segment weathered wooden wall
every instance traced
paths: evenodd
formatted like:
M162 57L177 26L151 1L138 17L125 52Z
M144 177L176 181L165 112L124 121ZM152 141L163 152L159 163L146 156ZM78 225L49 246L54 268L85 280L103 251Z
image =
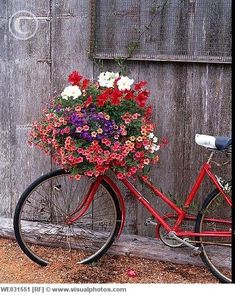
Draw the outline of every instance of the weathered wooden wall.
M27 135L31 124L40 114L49 96L53 96L55 91L60 92L66 84L67 75L75 69L90 78L96 78L98 74L98 69L88 57L90 26L90 5L88 0L76 0L56 1L52 0L34 1L15 0L11 1L1 0L0 5L0 67L1 71L0 86L1 91L0 100L0 217L12 217L16 203L20 195L30 182L47 171L54 168L51 161L34 148L29 147L27 143ZM167 194L174 194L176 199L182 200L192 184L201 162L205 159L206 151L194 143L194 137L196 133L203 133L213 135L231 135L231 67L227 64L223 64L128 61L129 75L136 80L148 80L151 93L151 101L154 105L154 114L157 125L156 133L167 137L169 141L168 146L160 152L160 163L152 169L151 177ZM34 37L25 41L14 38L8 30L8 22L11 15L20 10L29 10L38 17L39 25L38 30ZM132 197L127 195L126 200L128 205L127 232L153 236L154 228L146 228L143 224L148 215L144 209L140 207ZM105 70L114 70L118 67L114 61L105 61ZM166 208L157 199L150 195L149 199L164 212ZM206 196L204 192L200 194L200 200ZM147 191L140 187L146 195Z

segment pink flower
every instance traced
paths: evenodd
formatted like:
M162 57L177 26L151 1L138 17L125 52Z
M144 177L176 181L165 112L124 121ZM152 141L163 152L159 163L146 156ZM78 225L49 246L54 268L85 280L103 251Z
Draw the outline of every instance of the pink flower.
M141 115L137 113L133 114L132 117L134 119L139 119L137 118Z
M80 180L81 179L81 175L78 174L73 177L77 180Z
M84 153L84 149L80 148L78 148L77 151L79 154L83 154Z
M91 177L92 175L93 177L93 172L91 171L88 171L84 172L84 174Z
M130 172L133 174L137 172L137 168L135 167L131 167Z
M117 173L117 178L119 179L123 179L124 177L123 173L119 173L121 172Z
M82 127L77 127L76 130L77 133L81 133L83 129Z
M149 159L144 159L144 161L143 161L145 165L147 165L151 162L150 161Z
M73 162L75 163L73 164L78 164L83 162L84 161L83 157L79 156L81 157L75 158Z
M83 128L84 131L88 131L90 128L88 125L84 125Z
M119 142L115 142L112 148L113 151L118 151L120 149L120 145Z

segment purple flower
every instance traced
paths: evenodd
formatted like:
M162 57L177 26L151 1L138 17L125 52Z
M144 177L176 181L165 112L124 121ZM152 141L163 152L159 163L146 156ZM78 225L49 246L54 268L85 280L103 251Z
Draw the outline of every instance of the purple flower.
M90 135L89 132L83 131L82 130L81 135L84 139L87 139L89 136Z
M61 111L61 107L62 106L58 105L55 107L55 111L57 112L60 112Z

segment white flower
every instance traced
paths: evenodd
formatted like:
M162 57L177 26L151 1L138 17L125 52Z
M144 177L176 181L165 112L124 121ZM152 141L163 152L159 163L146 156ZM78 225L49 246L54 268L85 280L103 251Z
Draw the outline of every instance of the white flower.
M129 79L128 77L124 76L122 76L117 82L118 88L120 91L125 90L130 90L130 86L132 85L134 81L133 79Z
M148 139L152 139L154 137L154 133L150 133L148 137L150 138Z
M73 99L75 99L80 96L81 96L82 93L79 87L75 85L76 86L71 86L71 85L67 87L66 87L62 93L61 94L62 98L66 100L68 100L69 97L73 97Z
M152 146L154 151L158 151L159 149L159 145L153 144L153 146Z
M104 72L100 73L100 74L98 78L98 81L101 87L113 87L114 81L119 77L119 73L109 72Z
M154 136L153 141L155 144L158 140L158 138Z
M150 153L153 153L159 150L160 146L155 144L151 145L149 149Z

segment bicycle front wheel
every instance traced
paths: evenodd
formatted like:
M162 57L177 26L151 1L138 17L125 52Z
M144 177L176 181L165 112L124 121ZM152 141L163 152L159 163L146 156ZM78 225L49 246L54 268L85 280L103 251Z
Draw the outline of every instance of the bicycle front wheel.
M84 176L78 181L71 178L70 174L62 170L57 170L41 177L31 184L22 195L17 204L14 217L14 229L16 238L20 247L29 258L40 265L44 266L53 261L58 261L65 263L75 259L81 263L89 263L98 260L108 249L111 246L117 235L120 227L121 213L118 200L116 195L110 186L104 180L99 186L92 202L84 215L72 224L68 224L68 220L77 214L73 214L82 202L88 191L91 185L95 180Z
M197 217L195 231L200 233L207 232L212 232L230 233L228 237L216 236L210 236L198 237L197 240L199 242L198 246L200 246L202 250L201 255L202 260L206 264L209 269L221 282L228 283L232 281L232 262L231 264L232 256L232 210L231 206L227 203L221 193L216 189L207 197L202 206L202 208ZM231 193L231 189L230 191L229 196Z

